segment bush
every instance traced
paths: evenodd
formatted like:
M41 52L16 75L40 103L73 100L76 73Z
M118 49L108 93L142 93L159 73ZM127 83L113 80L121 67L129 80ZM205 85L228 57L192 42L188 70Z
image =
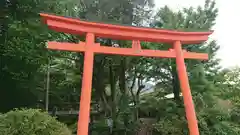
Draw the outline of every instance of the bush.
M54 118L50 116L46 113L42 112L39 110L32 109L28 109L26 110L17 110L11 111L5 114L0 115L0 135L71 135L71 133L69 129L63 124L59 122Z

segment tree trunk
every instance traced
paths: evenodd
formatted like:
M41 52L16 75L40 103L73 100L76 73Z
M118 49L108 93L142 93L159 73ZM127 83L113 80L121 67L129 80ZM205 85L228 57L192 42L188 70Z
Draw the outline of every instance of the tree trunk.
M112 61L111 63L110 61L109 66L109 79L111 91L111 116L113 123L112 122L113 126L113 129L117 128L116 127L117 114L116 109L116 81L113 69ZM111 134L114 135L118 133L115 133L114 130Z
M120 67L119 82L119 86L120 90L124 95L126 92L126 58L122 58L121 60Z
M172 80L173 92L175 101L178 101L176 102L180 101L180 86L178 76L176 67L175 63L173 64L171 65L173 65L171 71L172 69L171 73L172 71Z

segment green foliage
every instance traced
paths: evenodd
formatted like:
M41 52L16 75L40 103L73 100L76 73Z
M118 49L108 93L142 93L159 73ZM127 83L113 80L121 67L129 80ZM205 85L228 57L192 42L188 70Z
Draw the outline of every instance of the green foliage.
M63 124L59 122L54 118L50 116L46 113L41 112L40 110L36 110L32 109L25 110L21 109L23 110L17 110L11 111L5 114L1 115L0 120L0 135L71 135L71 133L69 129Z

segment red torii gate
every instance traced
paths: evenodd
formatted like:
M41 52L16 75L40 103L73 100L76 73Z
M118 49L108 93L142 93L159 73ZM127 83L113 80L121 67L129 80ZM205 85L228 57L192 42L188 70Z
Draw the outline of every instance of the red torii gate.
M182 44L195 44L203 42L207 40L209 35L213 32L183 32L158 29L131 27L89 22L58 16L46 14L40 14L46 24L52 29L59 32L63 32L71 34L75 34L79 35L86 34L86 42L79 42L78 44L70 43L52 42L48 42L48 48L51 49L80 52L84 52L84 64L83 73L79 116L77 132L78 135L88 135L88 127L90 111L91 94L92 86L92 74L93 70L94 54L98 53L111 54L134 56L159 57L172 58L176 58L176 62L177 66L180 83L184 101L185 109L190 135L199 135L198 124L196 117L194 106L190 89L188 77L185 65L184 59L195 59L208 60L208 54L200 53L188 52L182 49ZM132 48L121 48L102 46L98 43L95 43L95 37L101 37L124 40L132 40ZM159 42L173 44L173 48L168 51L153 50L141 49L140 41Z

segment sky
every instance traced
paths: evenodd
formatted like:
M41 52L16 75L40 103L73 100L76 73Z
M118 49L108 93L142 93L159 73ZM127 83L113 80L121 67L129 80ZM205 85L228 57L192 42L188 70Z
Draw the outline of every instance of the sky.
M217 57L221 59L221 64L222 66L228 68L226 67L240 66L240 42L237 41L240 36L240 12L239 1L237 0L216 0L216 6L219 10L218 16L216 21L216 25L213 28L214 32L210 38L211 38L217 41L218 45L220 45L220 49L217 54ZM178 10L184 8L182 7L187 7L194 6L192 7L203 6L205 1L206 0L155 0L156 9L166 5L170 7L173 10Z

